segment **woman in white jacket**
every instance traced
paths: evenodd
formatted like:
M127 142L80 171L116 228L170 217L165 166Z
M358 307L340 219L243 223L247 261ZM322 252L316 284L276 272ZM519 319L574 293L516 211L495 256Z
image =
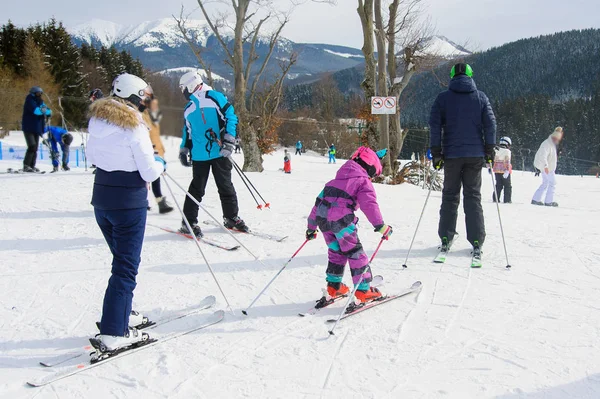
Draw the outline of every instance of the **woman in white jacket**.
M540 146L535 156L534 165L541 172L542 178L542 183L535 193L531 203L534 205L558 207L558 205L554 200L554 196L556 184L555 172L557 167L557 146L563 138L563 127L557 127L554 131Z
M95 101L90 107L89 138L87 152L89 160L97 166L92 198L96 220L113 255L111 276L105 293L99 335L91 341L101 351L111 351L137 344L149 337L133 328L149 321L137 312L132 312L132 301L141 254L147 214L147 182L154 182L165 170L165 161L155 154L150 140L148 127L143 121L141 113L152 98L152 90L144 80L134 75L122 74L114 80L110 97Z

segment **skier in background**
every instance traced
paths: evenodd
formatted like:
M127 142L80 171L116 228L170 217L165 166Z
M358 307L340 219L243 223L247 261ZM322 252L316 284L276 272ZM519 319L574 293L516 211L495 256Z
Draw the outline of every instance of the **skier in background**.
M329 260L326 272L327 292L330 298L348 294L349 289L342 281L346 263L350 264L353 283L357 285L356 298L362 303L379 299L383 296L377 288L370 287L372 276L368 258L357 235L357 218L354 213L360 208L378 233L387 240L392 233L392 227L385 224L378 205L375 190L370 179L383 173L380 159L384 157L387 150L376 152L366 147L360 147L338 171L335 179L327 183L317 199L308 219L306 235L307 240L315 239L319 227L328 246L328 256Z
M112 83L111 97L95 101L90 107L88 154L90 161L97 165L92 200L96 221L113 255L111 275L104 297L100 327L100 333L96 338L110 351L130 346L148 338L148 334L141 332L135 328L148 320L132 309L132 302L141 255L147 215L147 183L155 181L165 170L166 165L163 159L154 154L147 127L141 115L151 99L152 89L145 81L135 75L121 74Z
M22 118L22 128L27 146L27 150L23 162L23 172L41 172L36 166L37 153L40 137L44 134L45 128L45 118L52 116L52 111L47 107L42 98L43 90L37 86L33 86L30 91L24 102Z
M329 159L329 164L334 163L335 165L336 161L336 150L334 145L332 144L331 144L328 151Z
M60 146L62 153L62 158L61 163L63 171L69 171L70 167L68 166L69 158L70 146L73 140L73 136L66 129L55 126L47 126L46 131L48 136L48 140L47 144L51 150L51 159L53 167L52 173L59 171L59 152L58 147Z
M303 145L301 141L299 139L296 144L295 146L296 150L295 155L302 155Z
M104 95L101 89L97 88L92 90L91 90L88 96L90 102L92 103L95 101L104 97Z
M144 120L149 128L149 136L154 148L154 153L164 159L165 149L160 136L160 123L162 119L162 113L160 110L158 100L154 98L150 101L150 105L143 114ZM159 209L159 214L165 214L170 212L174 209L167 201L166 197L162 195L161 184L161 179L160 177L151 183L151 188Z
M481 198L482 170L485 164L492 164L494 159L496 138L496 120L488 97L482 92L478 90L472 77L474 72L469 64L459 63L452 67L450 75L451 79L448 90L439 94L432 107L429 121L431 149L434 168L439 169L444 168L444 181L438 233L442 243L441 247L446 250L450 247L455 236L461 185L463 189L465 218L467 233L467 239L473 247L473 255L479 257L486 236Z
M499 202L503 189L504 191L504 203L512 203L512 191L511 176L512 172L511 155L511 148L512 142L509 137L502 137L500 140L498 149L496 150L493 167L493 171L495 174L496 188L495 195L493 195L493 202Z
M287 174L291 174L291 156L287 149L285 149L284 152L284 172Z
M239 137L236 137L235 142L235 153L241 153L241 141Z
M238 215L239 210L236 192L231 179L232 162L229 158L234 150L238 119L233 106L222 93L215 91L208 85L204 83L200 74L196 71L191 71L183 75L180 79L179 86L182 93L188 101L184 111L185 122L180 150L180 161L184 166L193 167L193 178L188 191L196 200L201 201L204 196L209 174L211 170L217 186L221 202L225 228L246 232L250 230ZM203 234L197 220L199 206L186 195L183 211L184 215L192 228L193 232L189 231L184 221L179 231L184 234L193 234L200 238Z
M542 183L535 193L531 202L534 205L558 207L558 203L554 202L554 198L556 183L556 178L555 173L557 166L558 155L557 148L563 137L564 132L562 127L557 127L554 131L540 146L534 158L534 167L539 170L542 176Z

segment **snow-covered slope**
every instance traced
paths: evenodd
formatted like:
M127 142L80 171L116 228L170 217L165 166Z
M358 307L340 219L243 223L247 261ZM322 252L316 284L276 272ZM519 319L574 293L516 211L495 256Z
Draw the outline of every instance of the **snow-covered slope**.
M483 200L487 229L483 269L472 271L461 209L458 226L460 236L445 265L431 263L438 243L436 235L440 193L433 192L406 270L401 267L427 192L413 185L376 186L385 220L396 229L373 263L373 270L387 279L382 289L391 294L419 279L424 283L422 294L401 299L341 322L335 336L329 336L324 320L340 311L338 305L310 318L299 318L296 314L309 308L323 289L327 249L321 238L308 244L245 318L241 312L304 240L305 218L324 183L333 177L339 165L329 165L323 156L292 157L292 175L280 173L284 158L281 151L265 157L265 173L248 175L271 204L271 210L258 211L238 177L233 177L241 203L241 216L256 230L291 236L282 244L247 236L238 237L261 258L262 264L243 251L229 253L202 246L236 312L215 326L121 359L43 388L25 388L24 381L51 372L36 363L82 345L95 332L110 266L110 253L95 222L89 201L94 176L81 170L42 176L0 175L0 398L286 398L408 398L595 399L600 397L600 315L598 297L600 283L598 233L600 180L589 178L559 176L558 198L561 208L532 207L528 201L540 179L517 171L513 174L514 204L500 206L513 270L506 271L495 205L491 201L490 175L484 173ZM153 318L192 306L207 294L217 295L220 310L226 307L193 242L148 226L134 301L135 307ZM177 163L177 138L166 143L169 174L186 187L192 172ZM380 240L360 213L360 238L370 254ZM160 217L154 208L149 214L148 224L177 227L181 217L176 212ZM219 218L221 209L212 178L203 204ZM217 228L205 227L206 236L228 242L232 239ZM156 336L176 330L180 325L176 323L151 331ZM0 161L0 171L19 163ZM48 171L49 163L39 162ZM163 191L173 201L165 185Z
M174 47L183 44L184 40L178 29L177 25L173 18L165 18L159 20L142 22L142 23L130 26L119 25L109 21L94 19L86 23L72 27L69 31L73 37L89 44L100 44L108 47L114 45L129 45L146 49L153 49L165 47ZM206 41L209 36L209 29L207 25L204 21L196 20L188 20L187 27L194 36L195 40L202 46L206 46Z
M428 41L423 51L428 54L446 58L454 58L471 54L469 51L458 45L447 38L443 36L432 36Z

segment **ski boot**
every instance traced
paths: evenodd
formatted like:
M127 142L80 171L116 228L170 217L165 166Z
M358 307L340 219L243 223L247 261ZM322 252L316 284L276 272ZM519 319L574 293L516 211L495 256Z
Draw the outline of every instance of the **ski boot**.
M183 234L190 235L194 235L198 238L202 238L203 234L199 225L197 224L191 224L192 229L193 233L189 231L184 221L182 221L182 223L181 227L178 231Z
M478 241L474 241L474 244L472 252L472 260L471 267L474 268L481 268L482 266L482 250L480 245Z
M167 203L166 199L167 198L163 196L163 197L156 198L160 214L165 214L171 212L174 208Z
M231 219L226 217L224 217L224 226L228 229L237 231L247 233L250 231L246 224L245 223L239 216L235 216L235 217Z
M143 346L156 341L156 339L150 339L149 335L134 328L129 327L124 336L116 336L99 334L89 340L92 346L96 349L96 353L92 354L90 361L93 364L128 350Z
M28 173L34 173L36 172L33 167L28 166L24 166L22 170L23 172Z
M63 164L62 166L62 170L65 171L70 171L70 167L66 164Z
M129 327L134 328L140 330L151 326L156 323L151 321L140 313L132 310L130 314L129 321ZM100 329L100 322L96 322L96 325L99 331Z
M543 206L544 204L544 203L539 201L533 200L531 202L532 205Z
M328 282L327 289L327 295L332 298L335 298L340 296L344 296L348 294L349 290L348 286L340 282L337 283L333 282Z
M557 207L559 206L557 202L552 202L550 203L545 203L544 205L548 207Z
M365 303L380 300L384 297L382 293L375 287L371 287L367 290L356 290L355 296L359 303L364 305Z
M58 166L53 166L53 170L49 173L55 173L59 171L59 170Z
M335 302L336 299L347 296L350 290L346 285L340 282L328 282L327 289L323 289L323 295L317 302L314 309L319 309L327 306Z

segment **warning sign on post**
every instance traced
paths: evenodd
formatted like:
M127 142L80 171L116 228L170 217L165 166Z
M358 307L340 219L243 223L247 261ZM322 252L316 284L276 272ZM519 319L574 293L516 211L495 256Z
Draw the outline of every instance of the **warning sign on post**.
M371 113L376 115L387 114L396 114L396 104L397 102L396 97L379 97L375 96L377 97L372 97L371 102Z

